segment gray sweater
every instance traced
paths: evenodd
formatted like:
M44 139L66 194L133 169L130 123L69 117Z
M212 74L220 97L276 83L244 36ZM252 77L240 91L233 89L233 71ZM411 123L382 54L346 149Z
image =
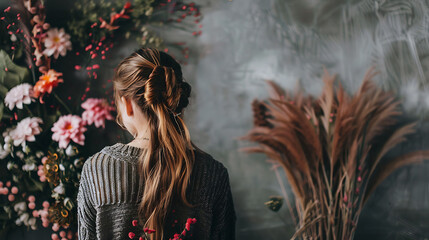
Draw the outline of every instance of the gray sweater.
M78 204L78 240L95 239L101 239L105 240L112 239L121 240L130 239L128 233L133 231L136 235L135 239L139 239L142 233L139 226L133 227L132 220L137 219L138 205L142 195L142 187L139 180L138 165L138 157L144 149L120 143L110 146L104 147L101 151L89 157L83 166L77 200ZM236 217L231 193L228 173L223 164L212 158L209 154L195 150L195 162L187 192L188 200L195 206L191 208L182 205L179 201L174 200L171 209L168 214L164 226L164 239L172 238L175 233L181 233L185 226L187 218L196 218L197 222L191 227L191 231L182 239L196 239L200 240L211 239L235 239L235 227Z

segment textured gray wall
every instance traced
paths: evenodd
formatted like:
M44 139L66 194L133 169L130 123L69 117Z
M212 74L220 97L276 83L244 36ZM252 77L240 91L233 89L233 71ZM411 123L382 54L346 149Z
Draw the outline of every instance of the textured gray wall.
M293 88L299 79L308 93L317 95L321 89L320 73L324 64L331 73L339 73L339 78L348 90L352 91L359 85L366 70L371 64L375 64L381 73L377 78L380 85L396 91L403 97L410 117L420 118L419 132L411 138L409 143L394 151L403 152L412 149L429 148L429 126L426 115L429 96L426 91L426 59L427 17L428 12L424 1L321 1L227 0L209 1L198 1L203 5L203 35L191 42L191 63L184 68L184 74L193 87L192 102L186 114L186 118L194 142L225 164L229 172L237 216L237 239L287 239L291 237L294 229L287 211L283 209L278 213L271 212L262 204L272 195L280 195L280 189L274 174L264 155L250 155L238 152L239 148L249 144L235 140L244 135L252 126L251 100L256 97L262 98L267 96L264 79L272 79L289 89ZM370 199L361 216L355 239L429 239L429 162L423 164L406 167L397 171L380 186ZM134 47L126 45L116 51L118 59L127 55ZM22 238L22 232L16 232L10 239ZM179 33L173 31L167 34L175 38ZM113 67L114 63L106 63L106 66ZM47 233L40 232L37 238ZM25 239L31 239L30 235L26 235Z
M234 140L250 129L252 123L250 103L253 98L267 96L264 79L272 79L291 90L300 79L305 91L316 95L320 92L322 84L320 77L323 65L332 73L336 73L348 90L353 91L358 87L365 72L371 65L375 65L380 72L376 79L381 86L396 91L404 100L408 116L420 118L419 133L411 137L409 143L397 149L397 153L413 149L429 148L429 127L426 116L428 95L426 89L428 75L424 75L427 44L422 39L427 39L427 7L423 1L315 1L303 1L235 0L231 2L225 0L214 3L204 9L204 31L197 44L199 55L196 65L186 69L189 75L194 75L193 82L195 94L188 118L192 131L192 136L199 145L225 164L229 170L238 219L237 229L238 239L286 239L292 236L293 226L285 208L277 214L270 211L263 205L270 195L281 195L280 189L273 172L263 156L239 153L237 149L248 144ZM356 239L429 239L429 162L399 169L383 183L371 198L364 210L357 228ZM419 75L419 68L423 69L423 76Z

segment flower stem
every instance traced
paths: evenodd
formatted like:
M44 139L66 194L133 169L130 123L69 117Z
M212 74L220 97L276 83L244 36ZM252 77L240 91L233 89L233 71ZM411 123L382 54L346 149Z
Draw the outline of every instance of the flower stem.
M62 101L56 93L53 93L54 96L65 109L71 114L72 114L72 112L68 106Z
M33 114L27 105L24 105L24 107L27 111L32 118L33 116Z

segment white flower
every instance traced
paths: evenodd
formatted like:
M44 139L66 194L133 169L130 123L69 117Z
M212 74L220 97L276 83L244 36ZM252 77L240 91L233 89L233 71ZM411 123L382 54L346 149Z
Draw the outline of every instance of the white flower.
M16 153L16 157L17 156L21 159L23 159L25 157L23 152L21 151L17 151Z
M0 145L0 159L3 159L7 157L10 153L11 152L10 149L8 149L2 148L4 147Z
M16 203L14 206L15 213L16 211L19 215L22 212L26 211L27 207L27 205L25 201L21 201L23 202Z
M7 169L10 170L15 167L14 163L12 162L8 162L7 165Z
M17 226L21 226L22 224L22 220L19 218L18 217L15 221L15 223Z
M23 83L23 84L18 85L9 90L4 99L5 104L11 111L15 106L19 109L23 109L23 104L30 104L33 100L34 102L33 93L33 86L27 83Z
M77 153L75 149L75 147L70 144L66 149L66 151L65 151L67 156L72 157L76 155Z
M16 42L17 40L17 38L15 34L11 34L10 39L12 42Z
M11 127L7 128L6 128L4 132L2 134L3 137L5 138L5 142L9 142L11 140L10 137L9 136L10 132L14 129ZM8 139L10 140L6 140L7 138L8 137L9 137Z
M80 168L82 167L83 163L81 159L75 159L74 164L75 167Z
M27 222L29 218L29 214L28 213L23 213L19 218L25 225L29 225L28 224Z
M31 228L32 230L36 230L37 228L36 222L36 218L33 217L29 219L28 224Z
M31 150L31 149L27 146L23 149L24 153L29 154Z
M41 151L37 151L35 154L37 158L42 158L44 155L45 154Z
M63 184L61 183L56 187L54 188L52 192L51 197L57 199L55 200L59 200L60 199L60 195L64 195L65 193L65 188Z
M10 143L6 143L3 145L3 149L6 151L9 151L10 153L11 149L11 144Z
M54 58L57 59L59 55L64 56L66 55L66 51L72 49L72 45L69 39L70 39L70 35L69 35L65 33L63 28L62 27L59 31L57 28L53 28L48 31L47 34L48 35L44 43L46 48L43 52L47 57L54 55Z
M19 122L16 127L15 129L10 132L10 135L13 140L14 147L15 146L21 145L25 150L26 142L27 141L34 142L35 140L35 135L36 135L40 134L42 129L39 125L39 123L43 123L42 119L41 119L37 117L27 117Z
M61 182L58 186L53 189L54 192L59 194L63 194L65 193L65 189L63 184Z
M36 170L37 169L37 165L34 163L28 163L24 165L23 164L22 169L23 171L27 171L27 172Z
M9 134L11 130L12 132L13 128L7 128L2 134L4 138L5 143L3 144L5 145L0 145L0 159L3 159L7 157L11 152L11 144L10 144L12 141L11 136L10 138Z

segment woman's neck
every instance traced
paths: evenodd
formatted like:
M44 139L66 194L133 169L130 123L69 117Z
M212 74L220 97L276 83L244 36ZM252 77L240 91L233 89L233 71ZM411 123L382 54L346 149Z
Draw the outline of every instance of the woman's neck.
M139 148L142 148L147 149L149 145L149 139L147 138L135 138L135 139L128 143L127 145Z

